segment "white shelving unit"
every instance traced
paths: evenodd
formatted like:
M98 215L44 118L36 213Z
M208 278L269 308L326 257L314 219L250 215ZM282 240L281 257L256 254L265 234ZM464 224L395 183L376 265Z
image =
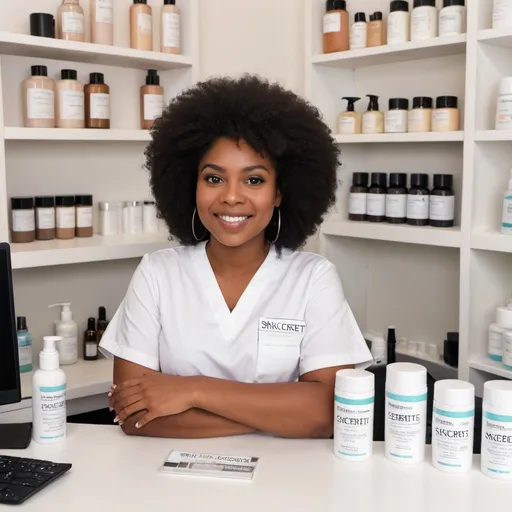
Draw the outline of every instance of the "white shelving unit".
M320 110L335 134L337 116L346 107L341 97L374 94L380 96L380 109L386 111L389 98L401 97L453 95L458 97L461 110L461 131L452 133L398 134L335 136L342 149L337 205L322 227L322 252L335 263L342 278L346 294L362 329L385 332L388 324L396 325L399 337L438 344L440 352L447 332L456 331L460 334L459 377L475 382L479 394L486 379L512 377L512 372L487 358L487 330L497 307L512 295L512 238L500 234L501 205L512 165L512 132L494 130L496 99L500 78L512 75L512 29L492 30L492 2L484 0L467 1L468 17L467 35L433 39L422 43L411 43L322 55L322 20L326 4L321 0L307 0L305 17L306 95ZM348 221L348 197L353 172L394 172L438 174L453 174L456 197L456 227L449 229L439 229L352 222ZM390 6L388 0L353 0L347 3L352 23L354 13L382 11L386 20ZM355 106L361 113L367 108L364 99ZM442 9L442 1L437 0L437 7Z

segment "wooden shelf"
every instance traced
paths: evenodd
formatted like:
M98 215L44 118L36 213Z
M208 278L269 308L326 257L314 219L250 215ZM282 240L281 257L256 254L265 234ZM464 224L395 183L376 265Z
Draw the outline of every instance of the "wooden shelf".
M11 244L13 269L19 269L112 260L117 260L141 257L147 253L173 246L167 239L167 234L163 233L155 234L131 235L117 235L105 237L99 235L89 238L77 238L65 240L39 241L27 244Z
M471 236L471 248L474 249L491 251L512 253L512 236L503 234L497 231L491 231L487 232L481 231L474 231Z
M478 36L478 41L486 43L496 46L507 48L512 48L512 28L501 28L499 29L488 29L479 31Z
M512 380L512 371L505 368L501 362L491 360L485 354L480 356L475 356L470 358L469 363L469 367L478 370L494 375L506 378Z
M345 221L338 221L332 220L323 224L321 232L326 235L385 241L407 243L444 247L448 247L459 248L461 244L461 235L459 227L449 228L417 227L405 225L394 225L382 223L378 223Z
M325 54L317 55L312 57L312 63L318 65L325 65L342 68L356 68L400 62L423 59L433 58L465 53L466 49L466 34L461 35L451 36L433 39L423 42L411 42L394 45L386 45L382 46L329 54Z
M387 143L416 143L462 142L464 139L464 134L461 130L454 132L437 132L415 133L381 134L363 135L365 134L349 135L336 135L335 138L338 143L343 144Z
M71 141L126 142L147 142L151 139L149 131L145 130L125 130L113 129L109 130L93 129L80 129L38 128L6 127L4 131L5 139L11 141L19 140L22 141L32 140L47 141Z
M170 55L158 52L152 52L114 46L109 46L47 38L8 32L0 32L0 54L78 62L145 70L152 69L163 71L191 67L193 62L189 57L181 55Z

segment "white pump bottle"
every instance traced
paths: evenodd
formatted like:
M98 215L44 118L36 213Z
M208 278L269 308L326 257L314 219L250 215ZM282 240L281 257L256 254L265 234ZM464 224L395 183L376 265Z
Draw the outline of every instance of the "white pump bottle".
M55 335L62 338L62 341L58 342L56 345L59 355L61 365L68 365L75 364L78 359L78 328L77 323L73 320L71 308L71 303L58 303L48 307L62 307L60 320L55 321Z
M58 336L47 336L43 338L44 347L39 356L39 368L34 374L32 380L32 402L33 422L32 437L34 441L44 444L51 444L59 442L66 438L66 375L63 370L59 368L59 356L55 345L63 340Z

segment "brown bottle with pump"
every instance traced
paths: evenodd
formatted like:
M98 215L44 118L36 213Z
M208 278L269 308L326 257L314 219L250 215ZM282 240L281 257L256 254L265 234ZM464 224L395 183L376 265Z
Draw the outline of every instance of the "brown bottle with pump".
M104 306L100 307L99 308L97 326L97 339L98 345L101 341L101 339L109 323L106 318L106 310Z
M98 344L96 328L96 320L92 317L88 319L88 325L87 329L84 334L84 360L90 361L98 359Z

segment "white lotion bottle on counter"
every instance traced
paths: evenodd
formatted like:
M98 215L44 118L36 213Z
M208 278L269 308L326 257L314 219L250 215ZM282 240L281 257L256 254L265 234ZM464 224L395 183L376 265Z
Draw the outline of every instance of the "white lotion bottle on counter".
M55 335L61 339L55 344L59 354L59 361L61 365L68 365L75 364L78 359L78 327L72 316L71 303L60 303L49 306L50 308L59 306L62 307L60 319L55 322Z

